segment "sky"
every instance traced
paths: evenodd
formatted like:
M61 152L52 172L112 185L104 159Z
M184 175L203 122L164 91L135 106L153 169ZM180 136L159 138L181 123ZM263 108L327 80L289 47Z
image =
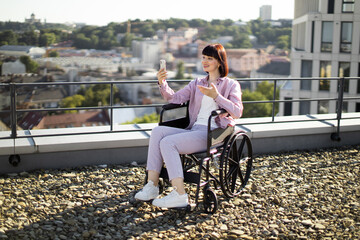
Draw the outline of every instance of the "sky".
M104 0L100 1L82 0L63 0L59 1L49 0L0 0L0 21L11 21L24 22L25 18L29 18L33 12L36 18L49 23L85 23L89 25L93 25L104 26L111 22L123 22L129 19L133 20L138 19L143 20L152 19L150 20L175 18L190 19L199 18L209 21L213 19L227 19L247 21L259 18L259 10L262 5L272 5L272 19L276 20L282 18L293 19L294 13L294 0L205 0L182 0L178 1L170 0Z

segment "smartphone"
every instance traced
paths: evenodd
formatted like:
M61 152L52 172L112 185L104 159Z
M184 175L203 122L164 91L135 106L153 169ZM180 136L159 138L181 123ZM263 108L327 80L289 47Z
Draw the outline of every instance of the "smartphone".
M164 69L166 72L166 61L164 60L160 60L160 69Z

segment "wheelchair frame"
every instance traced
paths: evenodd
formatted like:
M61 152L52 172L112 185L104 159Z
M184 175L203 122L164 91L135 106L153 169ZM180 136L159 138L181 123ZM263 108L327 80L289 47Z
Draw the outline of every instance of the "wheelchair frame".
M243 130L235 131L235 127L228 127L224 129L218 128L211 130L211 119L227 111L220 109L212 112L208 119L208 130L207 147L206 152L201 152L189 154L180 154L184 175L184 183L190 183L197 184L194 209L199 206L199 200L200 188L203 188L203 205L206 213L215 213L218 207L218 200L215 192L209 184L213 183L215 189L219 189L219 185L226 198L232 198L240 194L246 185L250 177L252 167L253 157L252 144L250 139ZM182 104L169 104L163 105L160 115L159 125L180 128L186 128L189 124L189 112L188 103ZM186 116L169 120L164 120L164 114L169 110L182 108L186 107ZM169 179L166 168L163 166L159 177L166 181ZM218 174L214 174L210 172L210 166L211 162L218 170ZM203 170L205 173L205 180L202 181L202 176ZM198 166L198 173L192 170ZM191 210L191 205L186 208Z

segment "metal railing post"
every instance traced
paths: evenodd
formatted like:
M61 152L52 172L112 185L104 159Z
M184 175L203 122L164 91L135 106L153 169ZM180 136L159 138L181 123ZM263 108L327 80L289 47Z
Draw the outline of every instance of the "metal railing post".
M276 104L275 102L276 98L276 94L277 80L274 80L274 84L273 95L272 112L272 122L274 122L275 118L275 104Z
M109 85L111 86L110 97L110 131L113 131L113 97L114 99L113 92L113 88L114 84L112 83Z
M11 138L15 139L17 136L17 121L16 104L16 87L14 83L10 83L10 106L11 114L10 118L11 124Z
M337 111L337 132L331 134L331 139L335 141L339 141L341 140L340 135L340 121L342 116L343 102L344 87L345 79L344 77L343 77L339 79L338 90L338 97L337 104L338 102Z

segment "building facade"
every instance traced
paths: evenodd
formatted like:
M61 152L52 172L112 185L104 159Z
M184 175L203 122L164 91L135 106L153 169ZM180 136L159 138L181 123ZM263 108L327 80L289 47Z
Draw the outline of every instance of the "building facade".
M154 39L147 39L140 41L136 40L132 41L132 46L133 56L139 58L142 63L149 63L154 65L155 67L158 62L159 62L160 58L160 56L163 52L163 44L161 41Z
M10 45L2 45L4 46L0 46L0 54L4 55L5 56L9 56L20 57L26 55L24 56L29 56L32 58L41 58L46 52L46 50L44 48L33 46Z
M314 78L323 77L360 77L360 1L350 0L295 0L295 8L292 33L291 72L291 77L295 78L302 77ZM281 100L317 98L336 98L338 95L338 81L325 79L305 79L298 81L293 81L286 86L291 85L291 89L282 89L280 95ZM324 113L335 113L337 108L337 101L326 100L303 102L293 102L281 103L279 115L296 115ZM356 79L345 80L344 93L344 97L358 97L360 94L360 81ZM360 111L360 100L344 101L343 108L343 112L356 112Z
M272 18L272 6L270 5L264 5L260 7L260 11L259 15L260 19L265 20L271 20Z

